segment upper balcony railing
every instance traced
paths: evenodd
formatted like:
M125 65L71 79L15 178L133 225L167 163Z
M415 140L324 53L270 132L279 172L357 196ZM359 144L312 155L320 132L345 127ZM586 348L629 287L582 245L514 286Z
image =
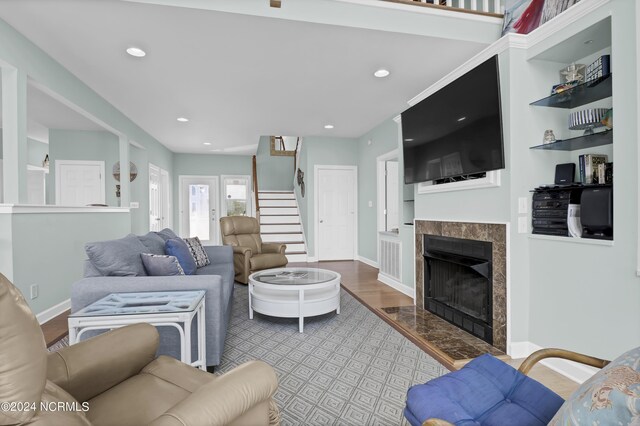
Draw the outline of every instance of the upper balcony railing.
M502 17L504 11L503 0L381 0L384 1L433 8L437 8L443 10L450 10L460 12L486 15L491 16Z

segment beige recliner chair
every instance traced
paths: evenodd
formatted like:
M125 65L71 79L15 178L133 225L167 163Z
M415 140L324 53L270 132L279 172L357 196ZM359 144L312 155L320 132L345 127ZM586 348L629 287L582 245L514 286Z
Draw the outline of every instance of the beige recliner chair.
M233 246L235 277L236 281L247 284L249 275L255 271L286 266L288 261L285 255L286 245L278 243L263 243L260 234L260 225L257 219L252 217L240 216L229 216L220 219L223 244Z
M277 379L273 369L263 362L251 361L221 376L215 376L165 356L155 357L159 338L155 327L148 324L138 324L117 329L48 355L40 326L21 293L0 273L0 404L0 425L67 426L84 425L151 426L279 425L278 411L272 398L277 388Z

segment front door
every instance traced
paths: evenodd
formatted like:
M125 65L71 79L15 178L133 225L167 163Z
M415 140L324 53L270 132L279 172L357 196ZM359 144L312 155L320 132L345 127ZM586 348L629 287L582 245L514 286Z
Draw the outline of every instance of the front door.
M214 245L219 243L218 193L218 176L204 176L200 177L192 176L180 176L180 235L183 237L199 237L203 244Z
M319 165L317 186L318 194L318 213L317 220L318 260L355 260L356 198L356 180L357 172L355 168L323 168Z

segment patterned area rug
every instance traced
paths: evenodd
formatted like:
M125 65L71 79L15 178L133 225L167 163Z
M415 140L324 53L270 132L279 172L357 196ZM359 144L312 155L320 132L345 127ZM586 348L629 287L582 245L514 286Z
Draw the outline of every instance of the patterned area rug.
M407 389L414 384L423 383L449 371L343 290L341 294L341 315L333 313L305 320L304 333L298 333L298 318L282 319L255 314L253 320L248 320L248 287L236 284L233 312L221 365L217 372L224 373L243 363L253 359L263 360L275 368L280 383L276 399L281 410L283 426L296 425L322 426L329 425L382 425L386 426L407 424L402 415Z

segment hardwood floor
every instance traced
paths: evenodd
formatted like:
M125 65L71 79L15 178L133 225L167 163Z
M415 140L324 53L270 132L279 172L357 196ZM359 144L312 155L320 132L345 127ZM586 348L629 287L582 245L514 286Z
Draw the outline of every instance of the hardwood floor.
M336 271L342 275L342 287L380 317L404 335L415 344L437 359L429 345L419 335L415 335L394 323L387 317L381 313L380 308L385 308L405 306L413 306L413 299L382 283L377 280L378 269L357 261L337 261L333 262L297 263L290 263L289 266L312 266ZM538 363L531 372L530 376L544 384L564 398L566 398L577 388L578 384ZM68 334L67 321L68 312L67 312L42 325L43 332L48 346ZM504 359L508 363L517 368L524 359ZM444 364L450 368L456 367Z

